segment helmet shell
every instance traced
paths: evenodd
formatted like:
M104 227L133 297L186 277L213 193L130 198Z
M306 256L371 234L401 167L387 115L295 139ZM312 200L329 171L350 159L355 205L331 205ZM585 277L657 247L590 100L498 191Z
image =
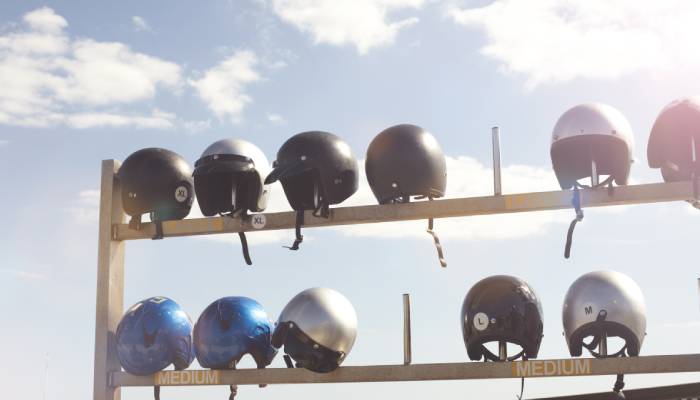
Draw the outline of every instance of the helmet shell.
M696 159L700 157L700 96L677 99L665 107L658 116L651 130L647 150L648 163L651 168L660 168L664 179L668 182L690 180L694 168L692 160L693 151L691 143L694 139Z
M264 183L269 184L280 179L287 199L294 210L308 210L317 208L315 186L318 185L318 194L326 204L331 205L340 203L356 192L358 187L358 170L357 161L354 156L349 145L339 137L331 133L319 131L307 131L293 136L282 145L278 152L273 171L267 177Z
M540 301L533 289L524 281L516 277L504 275L497 275L483 279L475 284L469 291L464 300L461 311L461 322L463 337L470 360L477 360L490 357L484 345L486 342L503 341L516 344L522 347L525 355L529 358L537 357L543 333L543 315Z
M378 134L372 141L367 150L365 166L365 170L369 184L375 196L380 204L388 203L412 196L421 196L440 197L444 196L446 185L446 161L442 150L434 136L419 126L407 124L403 124L388 128Z
M116 334L118 358L125 371L135 375L149 375L162 370L172 363L176 369L186 369L194 359L195 355L192 339L192 323L189 317L176 302L166 297L158 296L141 301L132 306L124 315L118 325Z
M263 368L271 363L277 351L271 344L272 324L262 306L255 300L245 297L237 297L233 296L219 299L209 305L200 316L194 328L194 341L198 362L203 368L222 369L233 368L238 361L246 354L250 354L259 368Z
M554 170L560 185L564 189L572 188L578 180L591 176L592 170L591 165L595 160L597 175L610 175L618 185L625 185L628 179L634 151L634 139L630 124L621 112L611 106L600 103L589 103L575 106L564 113L558 120L553 130L551 144L551 157Z
M625 340L628 354L634 356L638 355L645 335L646 325L646 313L645 304L642 292L638 285L628 276L616 271L598 271L585 274L577 279L570 287L565 298L562 313L564 333L571 356L581 356L584 337L597 334L604 329L608 336L616 336ZM604 321L596 321L602 310L606 313Z
M352 348L357 334L357 316L355 310L350 301L337 291L327 288L310 288L298 294L285 306L278 319L273 335L272 344L277 347L285 346L285 351L303 367L319 372L327 372L336 368L345 358Z
M172 151L160 148L146 148L135 152L125 159L117 174L121 187L121 197L124 210L128 215L135 217L145 213L152 213L151 220L171 220L182 219L188 215L195 196L192 177L192 170L184 158Z
M211 216L221 213L234 212L242 209L257 212L262 211L266 208L269 194L269 187L264 184L264 179L270 171L269 163L263 152L255 145L247 141L239 139L222 139L207 147L195 165L194 175L194 185L201 211L206 216Z

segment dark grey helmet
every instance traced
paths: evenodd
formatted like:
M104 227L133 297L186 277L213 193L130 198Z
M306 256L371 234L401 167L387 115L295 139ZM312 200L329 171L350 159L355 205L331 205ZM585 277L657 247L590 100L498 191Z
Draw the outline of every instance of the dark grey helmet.
M504 275L497 275L483 279L475 284L469 291L464 300L461 312L461 324L464 341L470 360L478 360L505 361L486 348L485 344L491 342L503 342L515 344L523 348L521 352L506 359L513 360L523 356L530 358L537 357L543 333L543 315L540 301L533 289L524 281L516 277Z
M407 124L403 124L388 128L378 134L369 145L366 156L365 167L368 182L375 196L380 204L402 201L407 201L412 196L420 196L436 198L444 196L446 185L446 161L442 150L434 136L419 126Z
M356 192L358 187L358 171L357 162L348 144L339 137L331 133L318 131L310 131L297 134L289 139L282 145L277 154L277 158L273 164L273 170L264 181L268 185L280 179L288 201L294 210L315 210L324 205L331 205L340 203Z
M651 168L660 168L664 180L668 182L691 180L694 174L699 173L697 159L700 155L700 97L690 97L676 100L664 108L657 118L650 133L647 150L648 163Z
M613 336L622 338L626 343L622 350L613 353L620 356L625 350L630 357L638 355L646 333L646 315L645 304L642 292L638 285L628 276L616 271L597 271L588 273L578 278L570 287L565 298L562 313L564 333L571 356L581 356L583 346L596 355L593 351L602 332L607 337ZM593 343L584 343L584 339L590 336L594 337Z
M263 211L267 205L269 189L263 182L270 170L269 163L263 152L255 145L247 141L239 139L222 139L207 147L195 164L194 177L194 185L199 205L203 215L210 216L248 210L256 212Z
M312 288L299 293L285 306L278 319L272 338L272 345L278 348L284 346L284 351L301 367L317 372L329 372L337 368L347 356L354 344L357 333L357 316L354 308L350 301L337 291L326 288Z
M147 212L160 230L160 221L183 219L188 215L195 196L191 174L191 168L185 159L177 153L161 148L145 148L135 152L125 159L117 174L121 187L121 195L124 211L131 216L130 227L137 229L140 225L141 215ZM161 233L157 233L156 238L160 237Z

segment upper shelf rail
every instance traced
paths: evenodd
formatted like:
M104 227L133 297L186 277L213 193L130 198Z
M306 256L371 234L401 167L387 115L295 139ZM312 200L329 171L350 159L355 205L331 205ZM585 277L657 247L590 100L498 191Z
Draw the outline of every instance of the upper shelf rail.
M566 209L571 208L573 191L550 191L478 197L446 199L431 201L419 201L408 203L330 208L330 218L314 217L310 210L305 213L304 227L322 227L439 218L458 217ZM169 237L290 229L295 228L296 212L284 212L253 214L238 218L223 217L197 218L163 222L164 236ZM596 207L653 203L689 200L693 200L692 182L680 182L617 186L610 194L606 188L590 189L582 189L580 193L583 207ZM128 224L114 224L113 229L113 240L123 240L147 239L155 236L155 226L151 223L143 223L140 230L130 229Z

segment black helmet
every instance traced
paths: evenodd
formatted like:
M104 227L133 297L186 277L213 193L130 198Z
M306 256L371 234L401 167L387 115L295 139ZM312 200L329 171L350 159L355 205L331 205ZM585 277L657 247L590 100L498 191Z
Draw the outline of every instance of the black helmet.
M700 155L700 97L690 97L676 100L665 107L658 116L651 131L647 149L648 163L651 168L660 168L664 180L668 182L691 180L697 172L697 159Z
M268 189L263 181L269 169L269 164L263 152L255 145L244 140L236 139L222 139L207 147L200 158L195 164L194 177L194 184L200 208L204 216L212 216L217 214L228 215L232 217L244 214L249 210L257 212L262 211L266 208L268 197ZM252 264L248 251L247 240L244 232L239 232L244 258L248 265Z
M183 157L169 150L158 148L146 148L131 154L122 164L117 175L121 185L121 194L124 211L131 216L130 227L138 229L142 213L149 213L152 220L160 231L160 221L182 219L189 214L194 198L194 194L191 168ZM160 236L163 232L158 232L156 236Z
M258 147L251 143L240 139L225 139L216 142L207 147L200 158L195 164L194 175L194 184L200 209L205 216L233 213L250 210L256 212L262 211L267 207L268 191L263 182L269 169L269 164L266 157Z
M522 356L533 358L537 357L543 333L543 315L539 299L531 287L524 281L515 277L503 275L496 275L484 279L476 283L469 291L464 300L461 312L461 321L463 337L470 360L477 360L506 361L486 348L485 343L489 342L508 343L519 345L523 350L519 353L506 359L511 361Z
M380 204L409 200L411 196L419 196L437 198L444 196L446 184L446 161L443 152L434 136L419 126L407 124L392 126L378 134L369 145L366 156L365 169L369 185Z
M336 135L327 132L317 131L310 131L294 135L282 145L273 164L273 170L265 180L265 184L270 184L276 181L280 180L289 203L293 209L297 211L297 239L291 249L297 250L302 238L299 227L303 224L303 210L314 210L315 215L327 217L329 205L340 203L356 192L358 188L358 171L357 162L348 144Z
M324 205L326 206L340 203L356 192L358 187L358 171L357 162L348 144L336 135L327 132L315 131L310 131L294 135L284 143L277 153L277 158L273 164L273 170L265 180L265 184L270 184L278 180L282 183L287 199L294 210L315 210Z
M446 185L446 160L441 148L434 136L419 126L408 124L403 124L388 128L378 134L369 145L366 156L365 169L368 182L375 196L380 204L399 202L409 202L412 195L430 199L444 196ZM431 218L428 225L428 231L433 237L441 266L445 267L447 264L443 256L442 247L437 236L433 230L433 219Z

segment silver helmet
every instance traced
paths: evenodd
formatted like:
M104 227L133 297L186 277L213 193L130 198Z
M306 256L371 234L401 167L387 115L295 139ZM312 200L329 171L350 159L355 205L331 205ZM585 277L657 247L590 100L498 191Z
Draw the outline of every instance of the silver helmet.
M262 211L266 208L269 194L269 187L264 184L264 180L270 170L270 165L264 153L255 145L247 141L239 139L222 139L208 146L195 164L194 177L195 189L202 213L207 216L230 212L235 212L242 209L257 212Z
M571 286L566 295L562 312L564 333L571 356L580 356L585 346L593 355L598 356L593 350L602 335L619 337L625 341L625 347L616 353L610 352L610 356L621 355L626 351L629 356L638 356L646 332L646 317L645 304L642 292L638 285L628 276L616 271L598 271L588 273L578 278ZM593 336L593 341L589 343L584 343L584 339Z
M348 299L335 290L327 288L310 288L296 295L285 307L281 313L272 336L272 345L278 348L284 346L285 353L295 360L298 367L302 367L317 372L329 372L337 368L342 362L350 351L355 341L357 333L357 316L354 308Z
M551 144L551 153L552 163L558 180L562 189L569 189L576 185L578 180L591 176L594 172L591 164L595 163L595 175L607 175L619 185L625 185L628 179L634 151L634 138L630 124L621 112L609 105L600 103L590 103L578 105L566 111L558 120L553 130Z

